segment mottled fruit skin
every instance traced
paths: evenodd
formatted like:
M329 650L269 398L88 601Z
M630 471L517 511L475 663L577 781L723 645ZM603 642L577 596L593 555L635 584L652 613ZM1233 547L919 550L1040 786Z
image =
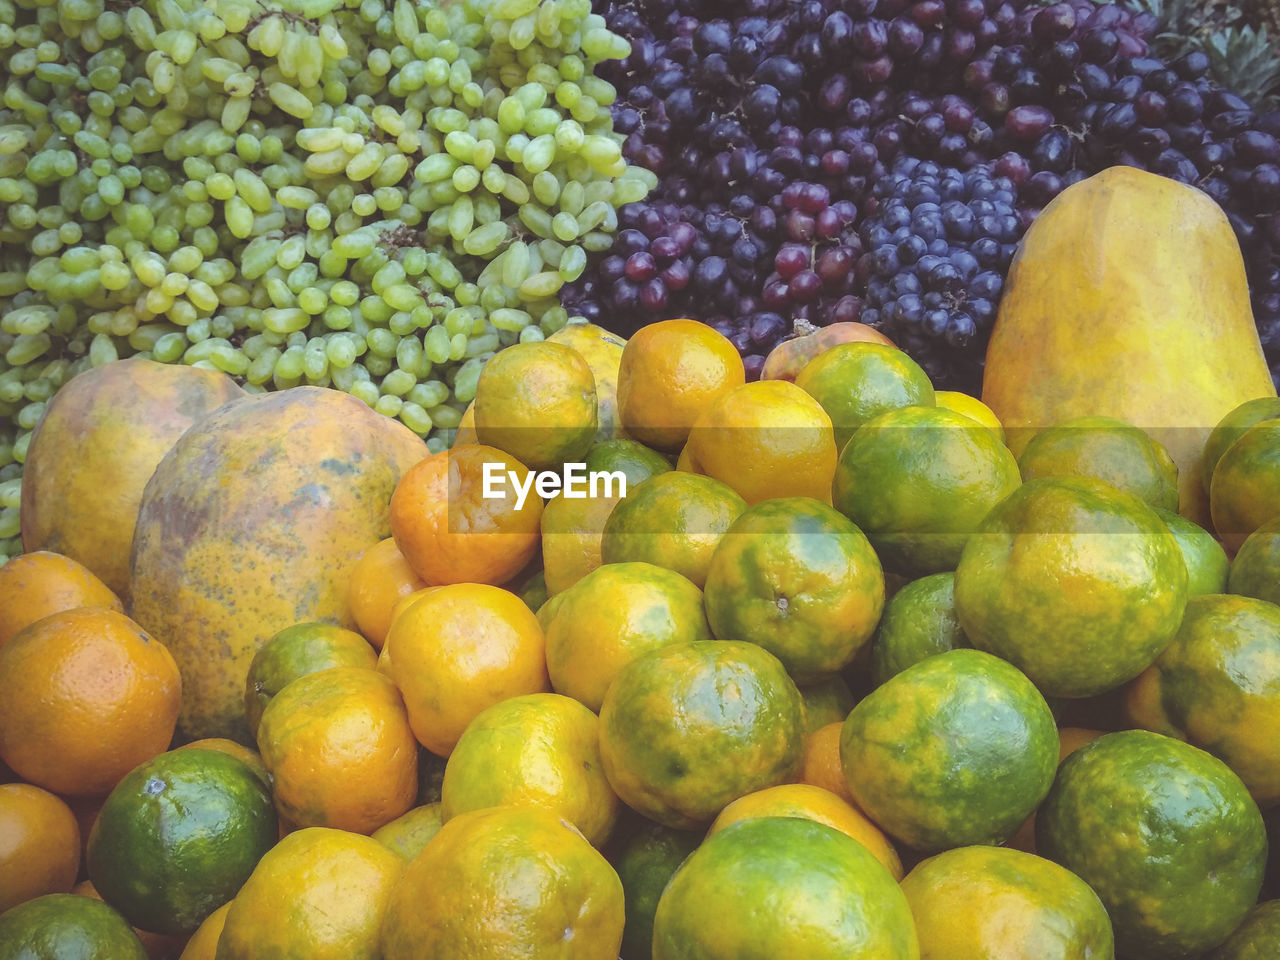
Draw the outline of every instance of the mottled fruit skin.
M1051 790L1036 816L1036 850L1080 876L1100 896L1112 920L1118 955L1133 960L1188 960L1222 943L1258 900L1268 849L1262 816L1240 779L1221 761L1191 745L1149 731L1129 730L1108 734L1080 748L1064 761Z
M855 525L835 509L809 497L769 499L753 506L735 520L712 554L705 589L705 605L711 629L718 639L756 642L779 658L797 683L810 682L845 668L868 641L884 608L884 578L880 563L868 540Z
M221 406L246 394L231 378L219 372L135 357L84 371L57 392L34 430L24 465L20 517L24 552L47 550L66 555L84 564L123 599L129 585L129 553L142 492L160 460L189 427Z
M885 831L916 850L935 851L968 844L1004 842L1048 793L1057 764L1059 745L1054 718L1045 700L1025 676L1005 661L976 650L959 649L929 657L898 674L863 699L850 713L841 732L840 756L855 803Z
M1179 543L1161 518L1144 502L1097 479L1079 477L1028 481L991 511L965 547L955 573L955 604L960 623L974 647L1012 661L1049 697L1085 697L1103 693L1131 679L1148 666L1175 635L1186 603L1188 571Z
M1195 597L1188 604L1177 636L1136 683L1154 685L1150 695L1158 698L1160 716L1178 736L1220 758L1242 779L1257 802L1264 807L1280 802L1280 606L1253 598L1220 594Z
M605 773L620 799L639 813L667 826L689 830L708 823L731 801L752 791L794 779L803 760L804 716L801 695L777 658L755 644L733 641L696 641L669 645L639 656L623 668L607 691L600 712L600 747Z
M242 699L248 667L257 648L278 631L301 621L324 620L355 630L347 602L348 572L366 549L389 536L388 503L401 473L428 454L424 442L399 422L379 415L350 395L318 387L299 387L235 400L187 431L164 457L143 494L132 551L130 615L170 648L182 672L184 688L179 730L184 738L223 736L253 743L243 716Z
M902 882L902 888L911 906L921 946L921 960L1114 960L1114 936L1104 905L1086 883L1061 866L1033 854L1005 847L977 845L951 849L920 862Z
M827 350L841 343L854 342L871 342L894 347L893 342L873 327L854 321L842 321L819 328L810 328L810 332L778 343L767 355L759 379L777 379L794 381L808 363Z
M893 876L856 840L822 823L793 817L761 817L734 823L706 839L681 865L660 897L654 920L653 960L738 960L742 958L803 958L807 960L919 960L918 944L908 904Z
M1204 960L1271 960L1280 955L1280 900L1269 900L1255 906L1227 940L1207 956Z
M1111 416L1143 428L1165 446L1179 469L1180 514L1203 524L1208 520L1208 504L1200 474L1200 455L1210 431L1232 408L1249 399L1276 395L1253 320L1243 258L1227 218L1215 202L1193 186L1118 164L1067 188L1046 206L1025 234L1011 266L986 356L982 398L1005 426L1012 449L1018 454L1035 431L1075 416Z
M0 960L94 960L109 957L113 960L148 960L148 955L137 935L121 915L102 901L76 894L50 894L27 901L0 915Z
M1280 517L1254 531L1243 543L1231 563L1228 577L1227 592L1262 599L1280 605Z

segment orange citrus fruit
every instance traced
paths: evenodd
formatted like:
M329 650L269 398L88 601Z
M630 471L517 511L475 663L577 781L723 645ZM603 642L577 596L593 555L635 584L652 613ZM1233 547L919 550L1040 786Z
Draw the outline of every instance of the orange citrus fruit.
M263 856L229 906L217 951L218 960L252 960L267 956L307 958L311 960L381 960L376 941L391 896L405 866L399 856L372 838L336 829L312 826L289 834Z
M257 751L236 741L224 738L207 738L192 741L175 748L179 750L188 749L204 749L224 753L240 761L250 768L264 785L271 788L271 777L261 756Z
M1211 515L1214 528L1228 550L1236 551L1248 536L1261 526L1280 517L1280 417L1261 421L1249 428L1223 452L1215 467L1209 490Z
M482 368L475 394L475 421L478 441L504 451L534 470L552 469L568 461L580 461L596 437L598 423L596 385L591 369L581 354L569 346L545 340L510 345L498 351Z
M383 651L389 658L389 673L403 694L410 724L418 741L438 756L447 757L468 725L485 708L509 697L549 690L544 635L536 617L516 595L488 584L453 584L425 594L394 619Z
M372 832L371 837L393 851L407 863L415 858L443 825L443 819L440 802L436 801L417 806Z
M800 817L824 824L850 836L870 851L897 881L903 878L903 867L899 855L883 832L853 806L832 792L809 784L796 783L779 785L751 793L737 799L724 808L710 826L708 836L742 820L763 817Z
M1252 908L1244 920L1223 944L1206 956L1205 960L1263 960L1280 955L1280 900L1267 900Z
M1102 693L1130 680L1148 666L1176 633L1186 602L1187 568L1179 544L1160 517L1141 499L1090 477L1030 480L992 510L967 545L956 570L954 593L957 616L972 645L1015 663L1049 696L1084 697Z
M151 960L170 960L182 951L189 937L185 934L162 934L146 931L134 926L133 931L140 941ZM90 880L84 880L74 886L71 892L76 895L88 897L101 901L103 899Z
M913 580L901 587L888 602L871 641L872 680L878 686L908 667L932 655L969 645L955 612L954 597L954 573L942 572Z
M625 927L620 956L622 960L652 960L653 919L661 893L681 863L700 844L702 837L697 833L665 827L650 821L642 821L639 827L625 837L609 858L623 886L625 901Z
M934 389L926 373L910 356L896 347L870 342L852 342L834 346L820 354L801 370L795 380L795 384L819 402L833 423L837 450L842 449L856 430L863 424L882 413L905 406L933 406L935 401Z
M381 954L384 960L417 960L422 957L465 957L469 960L507 960L514 957L556 956L562 960L617 960L624 924L624 894L617 874L576 828L550 810L536 806L501 806L460 814L447 822L414 861L408 865L393 892L380 935Z
M991 846L965 846L939 853L917 864L902 882L902 889L911 906L920 943L920 960L958 960L962 958L999 958L1003 960L1110 960L1115 956L1111 923L1100 900L1084 881L1057 864L1027 852Z
M834 722L841 722L846 718L856 701L847 681L840 674L833 674L822 679L798 686L804 706L806 734L812 734L822 727Z
M581 355L590 368L595 381L598 425L596 439L606 441L622 435L618 415L617 387L622 355L627 342L624 338L595 324L585 323L569 323L546 338L548 342L569 346Z
M617 389L620 423L628 435L644 444L667 452L681 449L698 417L727 391L746 382L742 358L731 342L712 328L691 319L674 319L647 324L630 337L622 354Z
M729 484L749 505L774 497L805 496L829 503L838 450L830 418L818 402L796 384L780 380L748 382L729 391L707 406L691 428L686 449L696 471Z
M1163 719L1185 740L1219 757L1241 778L1261 807L1280 802L1280 606L1252 598L1219 594L1191 598L1176 636L1141 678L1155 688L1148 694L1157 698Z
M636 658L622 668L607 691L600 712L600 747L606 775L618 796L634 810L666 826L691 829L710 822L729 802L747 793L793 779L799 771L804 749L804 720L801 696L778 659L758 645L733 641L699 641L666 645Z
M226 917L233 901L230 901L213 911L189 938L177 960L215 960L219 940L225 924Z
M351 666L372 669L376 667L377 655L370 643L360 634L332 624L320 622L306 622L289 626L275 634L255 652L250 664L246 680L244 700L249 729L256 734L263 711L277 693L293 680L304 675L337 666Z
M397 485L390 502L390 524L395 543L412 568L425 583L436 585L462 582L505 583L521 571L537 552L543 499L530 488L522 502L515 485L524 489L531 479L530 471L522 463L492 446L458 446L426 458L407 470Z
M441 813L446 822L460 813L502 805L542 805L577 827L594 846L600 847L610 834L617 816L618 801L601 767L597 715L576 700L554 693L539 693L510 698L484 709L467 727L449 757L442 786Z
M88 875L103 898L140 929L165 934L191 934L210 913L235 895L260 858L277 840L277 826L269 790L245 764L223 753L205 750L173 750L157 756L129 772L110 793L90 831L87 858Z
M1101 416L1086 416L1066 420L1040 430L1031 437L1017 460L1023 480L1043 478L1077 476L1094 477L1137 496L1153 507L1173 511L1179 509L1178 469L1164 446L1140 428L1119 419Z
M825 789L851 804L855 804L841 763L839 746L844 719L825 724L810 734L807 740L800 778L801 782Z
M174 733L182 686L177 665L168 650L123 614L103 607L83 607L49 615L21 631L0 650L0 757L24 779L59 794L73 796L105 795L127 771L167 748Z
M0 914L0 960L62 960L66 958L110 958L114 960L149 960L145 948L124 917L101 900L67 893L39 896Z
M1125 958L1194 957L1221 944L1240 923L1258 898L1268 853L1264 820L1242 781L1220 760L1186 743L1144 730L1128 730L1104 735L1066 757L1036 818L1036 846L1040 854L1066 867L1093 888L1105 906L1113 924L1117 955Z
M1188 572L1188 597L1226 592L1230 562L1221 544L1206 530L1193 521L1185 518L1175 512L1156 508L1156 513L1165 523L1179 544Z
M414 803L417 790L417 747L400 693L384 673L360 667L334 667L300 677L286 685L266 707L258 731L259 748L273 779L276 810L290 823L298 827L323 826L367 834L407 811Z
M656 474L638 485L614 508L605 525L601 545L601 555L605 564L629 561L644 561L676 571L702 588L713 550L733 521L746 509L746 503L731 487L715 479L677 470Z
M845 721L841 739L841 759L855 802L879 827L914 850L935 851L973 843L999 843L1008 839L1044 798L1053 780L1060 745L1052 712L1035 686L1011 664L979 651L962 649L934 655L899 673L862 699Z
M769 499L750 507L734 521L713 552L704 587L708 622L717 639L755 642L776 655L797 682L809 682L847 667L872 634L884 608L885 588L881 564L866 537L852 522L822 501L806 497Z
M1005 443L1005 432L1002 424L995 413L979 399L968 394L955 391L935 391L934 397L936 406L952 410L967 416L991 430L1001 443Z
M1261 421L1280 419L1280 398L1273 396L1256 398L1242 403L1228 412L1210 433L1205 442L1201 457L1201 479L1206 494L1210 490L1213 473L1222 454L1242 436L1245 431Z
M653 960L733 960L749 956L814 960L915 960L918 956L917 940L907 900L889 871L858 841L827 825L799 817L761 817L741 821L711 835L683 862L661 895L654 919Z
M934 406L907 406L881 414L861 426L841 452L832 489L832 503L867 535L887 570L913 577L954 569L966 542L992 507L1019 487L1020 480L1014 455L986 429L962 414Z
M546 629L546 659L552 687L559 693L572 697L594 711L599 711L607 689L623 666L644 652L672 643L712 639L703 608L703 594L692 582L675 571L638 561L607 564L596 569L562 594L562 598Z
M366 550L352 568L348 588L348 604L359 631L376 649L381 650L396 602L426 585L408 563L392 538L386 538Z
M1230 564L1227 587L1222 591L1264 600L1280 605L1280 517L1259 527L1242 544Z
M48 551L36 551L15 556L0 567L0 647L4 646L18 631L39 619L54 613L85 606L105 607L123 613L122 601L102 581L85 566L72 558Z
M76 818L66 803L53 794L31 784L12 783L0 785L0 913L27 900L47 894L69 892L75 882L81 862L81 836Z

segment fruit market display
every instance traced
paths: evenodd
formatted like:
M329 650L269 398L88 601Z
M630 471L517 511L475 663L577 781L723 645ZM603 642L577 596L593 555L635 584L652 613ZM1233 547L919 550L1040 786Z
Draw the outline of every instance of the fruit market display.
M899 0L598 3L576 0L145 0L0 3L0 48L8 50L0 145L0 960L417 960L776 960L1241 960L1280 953L1280 401L1276 394L1280 283L1273 246L1280 131L1261 79L1233 94L1222 50L1266 64L1237 32L1228 46L1160 33L1188 14L1076 2Z

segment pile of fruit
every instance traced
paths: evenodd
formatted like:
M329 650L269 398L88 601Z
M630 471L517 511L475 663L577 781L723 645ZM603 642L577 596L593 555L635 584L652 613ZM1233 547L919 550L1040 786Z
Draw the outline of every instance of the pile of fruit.
M53 398L30 444L22 513L28 549L0 571L0 959L511 958L743 960L749 958L1242 960L1276 955L1280 941L1274 812L1280 788L1280 407L1249 310L1243 264L1228 222L1211 200L1172 180L1121 166L1071 186L1024 235L985 364L983 399L938 388L918 361L870 326L845 322L778 345L753 381L734 342L691 318L648 323L626 340L585 322L501 349L483 368L450 448L434 452L408 427L342 392L308 386L248 395L223 373L133 357L81 373ZM1115 304L1115 328L1080 339L1094 299ZM1176 225L1181 247L1142 245ZM1135 287L1137 263L1161 282Z

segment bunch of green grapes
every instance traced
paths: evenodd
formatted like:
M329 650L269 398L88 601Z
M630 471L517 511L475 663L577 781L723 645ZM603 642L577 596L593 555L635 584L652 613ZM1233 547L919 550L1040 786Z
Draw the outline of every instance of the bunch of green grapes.
M615 90L593 73L597 63L627 56L629 48L583 0L150 0L131 5L92 0L0 0L0 55L6 59L0 122L0 561L16 549L21 468L31 431L55 390L79 371L129 355L219 369L254 392L310 383L344 390L443 448L473 395L482 363L503 345L542 338L570 320L556 293L583 272L590 254L609 248L619 206L643 198L657 179L623 161L608 109Z

